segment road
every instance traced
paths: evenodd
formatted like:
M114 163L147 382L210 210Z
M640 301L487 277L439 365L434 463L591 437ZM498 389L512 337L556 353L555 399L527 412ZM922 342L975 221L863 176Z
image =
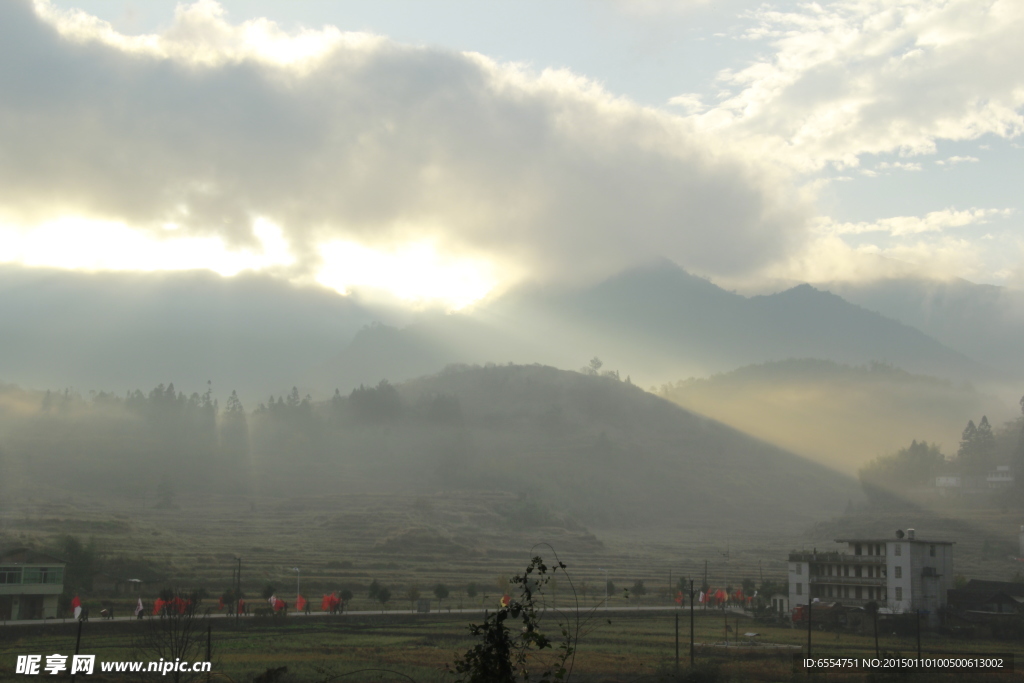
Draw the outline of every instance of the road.
M342 619L348 616L372 617L376 616L415 615L430 616L454 614L474 614L481 615L486 611L496 611L497 605L493 608L474 608L433 610L428 613L411 610L379 610L347 611L338 615L332 615L317 610L307 614L301 612L289 611L288 618L329 618ZM581 614L664 612L678 611L685 615L689 615L689 608L683 608L667 606L624 606L622 607L601 607L581 609ZM55 619L37 620L11 620L0 622L0 626L28 626L50 624L73 624L75 619L68 617ZM118 616L111 619L102 619L97 614L89 618L89 624L137 621L137 616ZM207 615L212 619L234 619L236 615L217 612ZM731 607L726 610L730 615L750 616L740 608ZM722 614L723 610L719 609L706 610L698 608L696 614ZM251 614L240 619L254 619ZM146 618L156 618L147 613ZM560 611L567 612L567 608L560 608Z

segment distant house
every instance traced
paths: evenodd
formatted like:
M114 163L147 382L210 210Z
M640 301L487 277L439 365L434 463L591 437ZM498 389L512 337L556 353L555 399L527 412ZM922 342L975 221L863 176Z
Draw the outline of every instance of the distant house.
M998 465L995 470L990 471L986 476L986 482L989 489L1003 489L1008 488L1014 484L1014 476L1009 465Z
M790 612L789 603L789 598L787 594L777 593L771 595L770 602L772 611L781 616L788 616Z
M63 591L64 572L66 564L63 560L41 553L26 549L18 549L0 556L0 619L7 620L56 618L58 611L58 597Z
M1024 584L998 581L970 580L963 588L952 589L948 590L948 603L950 608L964 612L987 613L991 614L1024 613Z
M953 471L946 472L935 477L935 490L941 495L957 494L962 495L973 495L986 493L996 490L1009 488L1014 484L1015 478L1010 465L998 465L984 474L964 474Z

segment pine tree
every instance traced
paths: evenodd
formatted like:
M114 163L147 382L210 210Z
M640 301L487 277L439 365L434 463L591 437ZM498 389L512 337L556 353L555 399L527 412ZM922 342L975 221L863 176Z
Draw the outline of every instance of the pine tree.
M220 447L226 464L230 467L236 467L247 463L249 452L249 440L248 425L245 410L234 389L227 401L220 423Z
M977 458L980 464L984 466L990 466L992 458L995 452L996 442L990 425L986 416L983 416L978 426L976 435L977 443Z
M977 429L972 419L968 423L963 431L957 455L957 461L964 474L975 473L978 468L977 456L978 452L978 446Z

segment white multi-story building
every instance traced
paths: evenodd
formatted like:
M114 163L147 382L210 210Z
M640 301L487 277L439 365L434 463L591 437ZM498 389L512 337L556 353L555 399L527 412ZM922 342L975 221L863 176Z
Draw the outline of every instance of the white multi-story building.
M945 606L947 590L953 587L952 542L917 539L913 529L908 529L905 535L901 530L894 539L862 538L835 540L847 547L842 551L818 552L792 552L789 557L789 600L792 607L806 605L809 601L836 602L852 606L861 606L873 601L883 608L895 613L923 611L933 620L940 607Z

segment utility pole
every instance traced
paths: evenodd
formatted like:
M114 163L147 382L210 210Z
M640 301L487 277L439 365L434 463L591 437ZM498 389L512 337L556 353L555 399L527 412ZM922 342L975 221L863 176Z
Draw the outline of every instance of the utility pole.
M679 670L679 615L678 610L675 613L675 670L677 674Z
M708 586L707 582L708 562L709 561L705 560L705 565L703 581L702 587L702 591L706 590ZM707 600L707 596L705 596L704 605L704 609L707 610L707 605L709 601Z
M236 597L235 595L236 602L235 606L236 616L236 626L239 624L241 599L241 594L240 583L242 558L237 558L236 589Z
M807 614L808 629L807 632L807 657L811 658L812 636L812 604L810 595L808 595Z
M78 623L77 634L76 639L75 653L76 657L80 651L80 644L83 622L83 620L79 617ZM72 674L71 679L72 683L76 680L76 674Z
M691 578L690 583L690 662L691 668L693 668L695 664L694 626L694 597L695 599L694 583Z
M921 611L919 608L916 612L916 623L917 627L916 631L917 641L917 650L918 666L920 666L921 656L922 656L921 647Z

